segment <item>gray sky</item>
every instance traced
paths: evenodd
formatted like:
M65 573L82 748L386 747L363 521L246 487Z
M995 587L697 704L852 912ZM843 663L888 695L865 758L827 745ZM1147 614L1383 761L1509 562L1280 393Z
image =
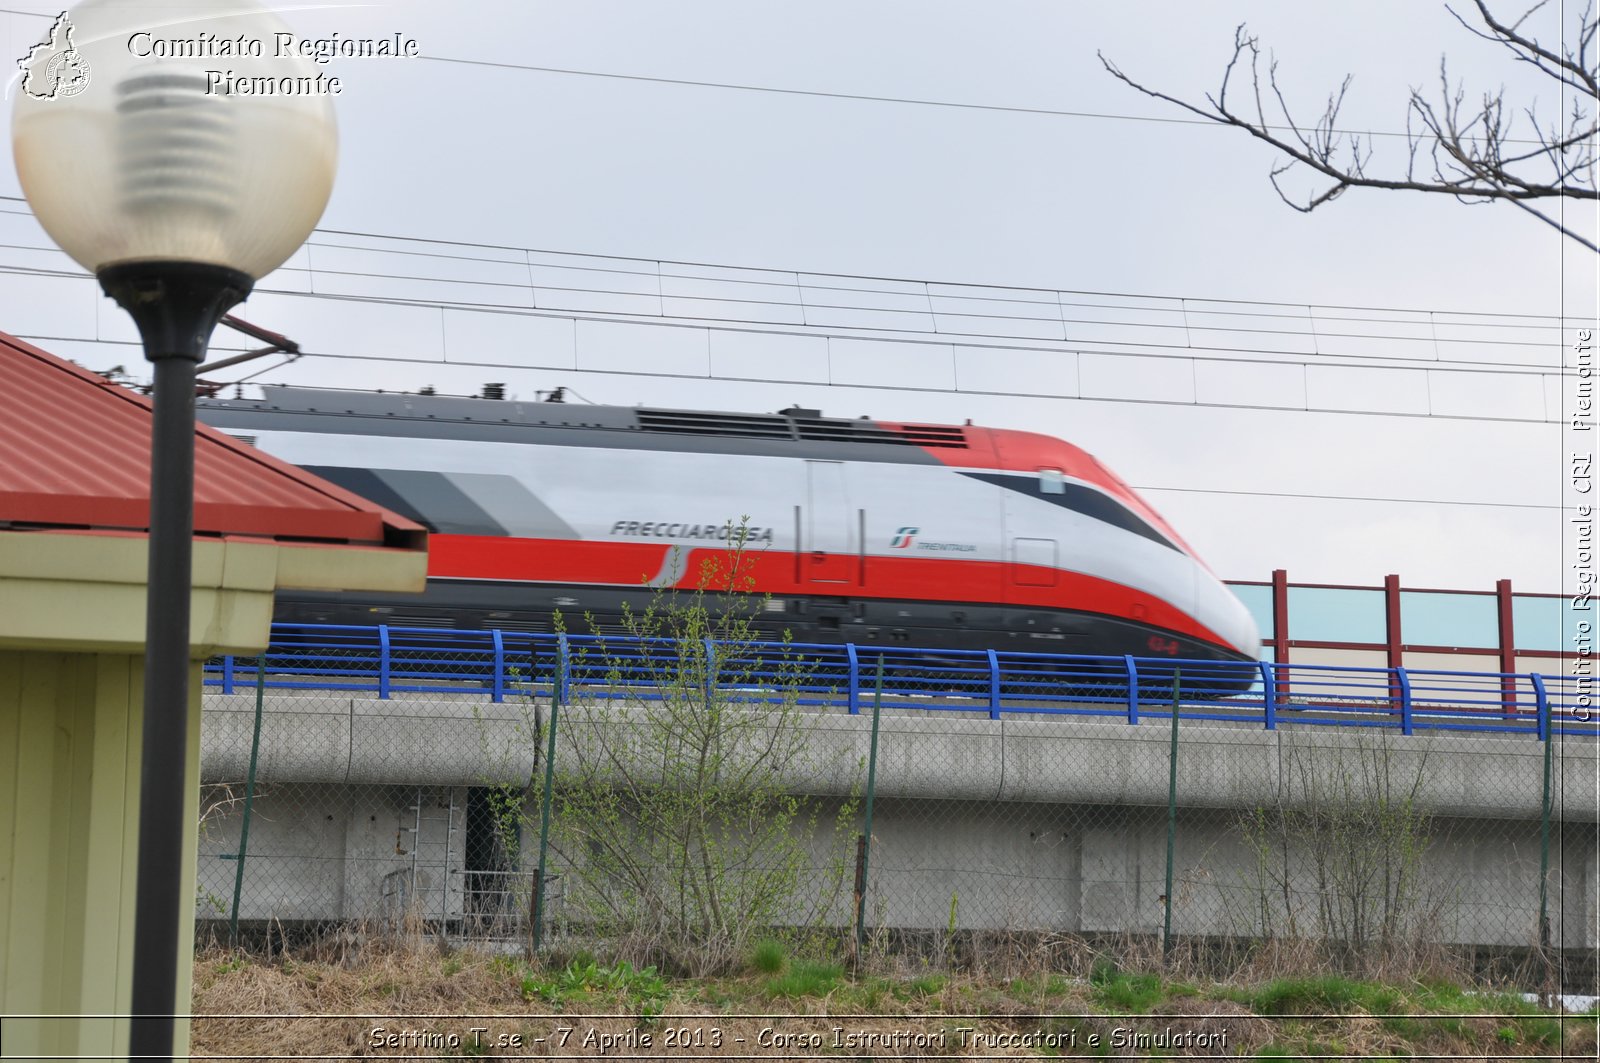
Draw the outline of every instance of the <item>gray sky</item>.
M1441 52L1472 98L1497 87L1551 115L1562 101L1427 0L1318 7L1246 0L1151 4L1017 3L494 3L394 4L291 12L293 26L309 36L412 35L428 59L338 61L341 170L323 229L647 261L634 264L319 235L239 313L319 353L263 381L464 391L501 379L520 397L564 383L593 401L765 411L798 402L847 416L963 421L1047 432L1083 445L1143 491L1224 578L1261 579L1282 566L1296 579L1372 583L1395 571L1410 585L1485 589L1504 576L1524 590L1557 590L1564 581L1566 449L1559 424L1473 420L1474 414L1557 419L1573 388L1553 376L1576 330L1506 328L1596 316L1595 258L1509 206L1466 206L1438 197L1355 190L1308 217L1280 203L1265 178L1276 157L1235 130L1135 119L1184 117L1114 82L1094 58L1098 48L1134 77L1188 99L1215 88L1241 21L1275 52L1295 112L1310 120L1346 71L1356 74L1342 126L1399 133L1409 85L1436 86ZM748 315L730 292L810 299L838 281L777 282L794 271L1029 288L1138 298L1066 297L1077 325L1019 340L1015 321L968 321L966 331L1012 331L1005 339L949 338L955 295L991 313L1034 312L992 290L934 287L941 313L885 332L883 314L837 315L828 329L781 326L783 332L620 325L593 319L670 312L710 318ZM87 279L0 276L0 326L96 368L139 362L128 325ZM1099 119L835 99L558 74L439 61L443 59L1121 116ZM577 326L575 294L340 275L379 272L483 280L505 276L508 262L535 287L640 285L730 298L714 304L593 297ZM1218 335L1200 362L1154 341L1175 307L1190 321L1282 332ZM1327 368L1330 356L1489 361L1476 373ZM508 303L499 313L273 295L309 287L367 298ZM6 56L18 57L49 27L48 17L0 14ZM0 200L0 244L45 242L17 200ZM0 267L65 268L61 256L0 246ZM646 276L659 260L789 271L761 275L665 265L666 283ZM1453 413L1433 418L1246 408L1306 404L1332 409ZM888 306L915 296L916 286L874 284L892 293L838 297ZM11 9L54 16L58 5L8 0ZM0 197L21 194L9 165L0 169ZM1394 308L1426 314L1350 314L1337 306ZM1387 338L1331 340L1314 332L1365 332ZM1377 167L1405 141L1380 137ZM1215 300L1292 304L1227 309ZM1594 210L1570 212L1593 234Z

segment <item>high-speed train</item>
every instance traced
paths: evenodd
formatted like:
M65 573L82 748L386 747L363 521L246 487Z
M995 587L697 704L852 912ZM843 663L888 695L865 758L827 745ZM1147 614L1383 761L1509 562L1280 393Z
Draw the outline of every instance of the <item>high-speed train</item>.
M260 400L200 399L201 420L424 525L430 530L428 589L421 595L291 594L279 597L279 621L549 631L556 610L572 621L588 612L606 630L626 602L647 605L651 585L695 586L707 559L726 555L730 537L741 537L754 593L771 596L754 622L764 634L788 630L796 641L1255 661L1261 644L1252 616L1158 513L1094 457L1072 444L1040 434L982 427L829 418L809 409L749 414L268 387Z

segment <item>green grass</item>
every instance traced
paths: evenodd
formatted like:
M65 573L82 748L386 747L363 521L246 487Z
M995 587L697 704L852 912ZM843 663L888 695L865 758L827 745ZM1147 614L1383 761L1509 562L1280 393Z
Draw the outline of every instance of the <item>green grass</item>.
M893 992L893 986L887 979L880 977L870 977L854 986L854 992L847 997L857 1002L858 1010L864 1013L873 1013L881 1010L885 1001Z
M1247 993L1245 1002L1260 1015L1319 1014L1343 1013L1357 1008L1369 1014L1387 1014L1399 1010L1403 997L1398 991L1390 987L1331 975L1318 977L1277 979Z
M1161 979L1153 974L1131 974L1097 968L1091 976L1091 998L1099 1005L1114 1013L1123 1014L1140 1014L1148 1011L1166 996Z
M762 974L775 975L781 972L786 965L787 959L783 944L775 940L767 939L756 943L752 951L750 962L752 968Z
M1422 1040L1433 1026L1431 1021L1407 1015L1390 1015L1380 1021L1383 1028L1409 1041Z
M1048 997L1065 995L1068 990L1068 982L1057 974L1042 974L1034 977L1020 977L1011 980L1008 985L1009 991L1014 995L1021 997Z
M766 984L767 996L795 998L813 996L826 996L836 988L844 971L840 965L813 963L796 963L787 972L772 978Z

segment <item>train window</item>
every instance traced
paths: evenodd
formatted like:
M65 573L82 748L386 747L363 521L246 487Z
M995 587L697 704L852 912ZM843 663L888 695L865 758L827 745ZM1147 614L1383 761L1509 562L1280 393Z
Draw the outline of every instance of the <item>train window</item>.
M1040 477L1040 494L1065 494L1065 478L1062 470L1053 468L1043 468L1039 469Z

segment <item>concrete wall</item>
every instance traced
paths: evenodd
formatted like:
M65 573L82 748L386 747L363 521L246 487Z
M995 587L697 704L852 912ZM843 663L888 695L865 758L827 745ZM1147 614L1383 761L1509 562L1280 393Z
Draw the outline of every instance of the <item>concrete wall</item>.
M877 775L880 796L1165 805L1169 735L1164 721L1148 720L1138 727L1107 718L1009 716L999 721L967 714L900 710L883 714ZM331 696L291 697L274 692L264 711L259 772L262 781L471 786L502 778L525 781L537 765L529 706L458 696L376 698ZM1272 802L1290 787L1294 762L1353 756L1382 747L1396 776L1423 776L1416 800L1422 809L1452 816L1535 819L1540 813L1543 749L1531 736L1426 732L1410 737L1370 728L1286 726L1270 731L1249 725L1184 723L1181 744L1188 775L1185 803L1209 807L1246 807ZM871 719L830 710L810 717L815 753L796 785L810 793L834 797L849 791L868 752ZM201 768L205 781L240 781L247 775L254 710L253 696L207 694ZM1599 743L1572 738L1560 744L1553 789L1563 796L1558 818L1591 822L1600 818L1600 796L1593 784ZM632 726L625 708L594 710L581 706L563 710L561 748L581 750L586 728Z
M940 929L955 915L959 928L1043 928L1082 932L1159 930L1164 913L1166 814L1170 733L1164 720L1139 725L1084 718L977 718L903 710L882 719L869 910L877 925ZM1174 929L1187 934L1256 934L1264 918L1313 929L1320 917L1316 847L1294 844L1275 880L1258 876L1262 848L1247 839L1243 824L1255 809L1327 809L1340 788L1382 776L1399 795L1415 787L1415 810L1428 821L1425 876L1404 906L1406 920L1430 920L1429 936L1445 941L1518 947L1536 941L1543 747L1529 736L1431 734L1411 737L1360 729L1184 723L1180 745ZM243 917L356 918L382 909L383 876L410 869L411 856L393 851L420 785L435 813L420 853L418 894L433 917L456 918L463 905L448 871L465 871L463 845L465 817L445 831L451 801L463 810L468 788L503 779L526 783L534 767L528 706L461 698L319 698L277 700L265 710L260 776L267 795L253 831ZM1595 946L1595 743L1573 740L1557 746L1555 830L1549 897L1555 939L1570 946ZM790 786L825 799L824 823L841 796L862 788L871 718L812 714L807 755L790 769ZM206 779L241 778L247 763L253 699L209 695L203 746ZM564 711L557 763L605 771L593 753L639 722L627 709ZM236 813L209 823L200 861L236 846ZM203 877L208 892L231 897L231 880Z
M425 919L453 919L461 917L466 798L466 788L273 783L263 780L252 803L248 855L240 891L240 921L393 920L411 912ZM199 904L201 917L225 922L231 917L243 810L243 786L207 787L203 799L213 807L202 823L199 847Z

